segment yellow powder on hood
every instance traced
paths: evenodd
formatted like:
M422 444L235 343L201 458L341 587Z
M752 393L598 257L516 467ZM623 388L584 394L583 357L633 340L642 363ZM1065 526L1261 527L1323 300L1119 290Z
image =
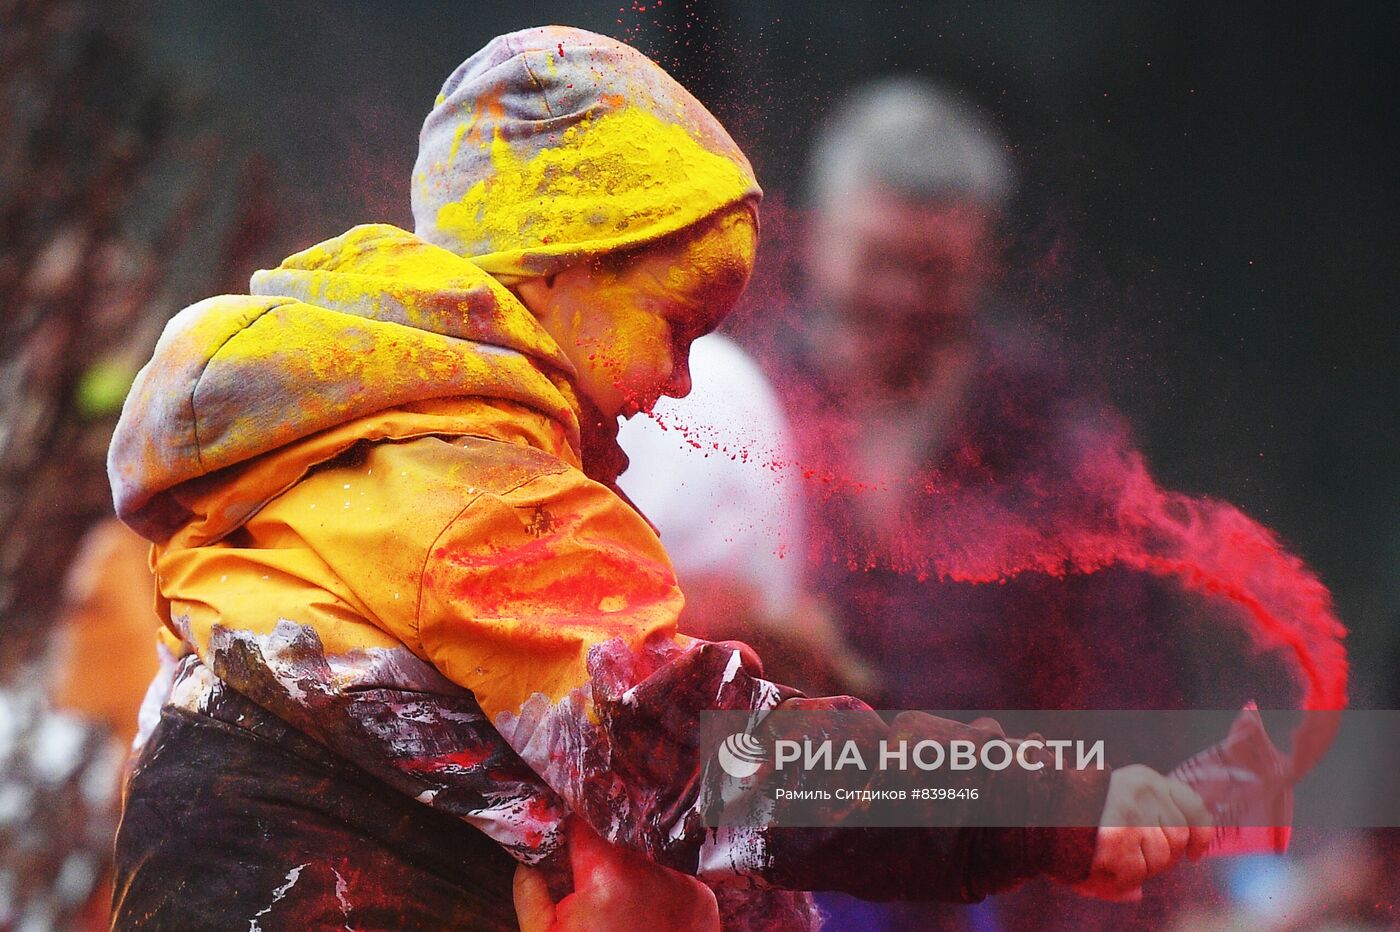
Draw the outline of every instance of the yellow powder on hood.
M584 257L642 245L677 231L749 195L753 183L739 165L702 147L683 127L665 122L645 110L631 106L587 119L563 132L558 142L527 159L519 158L508 141L495 132L491 143L492 175L474 184L463 197L440 208L436 220L439 229L459 232L464 241L485 239L494 247L486 255L470 257L476 265L494 274L530 276L541 273L540 259L563 258L566 265Z

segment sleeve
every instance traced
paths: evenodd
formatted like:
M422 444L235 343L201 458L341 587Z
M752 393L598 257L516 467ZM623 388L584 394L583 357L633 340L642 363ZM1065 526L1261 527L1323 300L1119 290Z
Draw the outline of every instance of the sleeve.
M431 663L472 692L504 739L568 806L612 842L643 852L658 863L715 881L736 878L789 889L837 889L872 898L974 899L1038 873L1087 874L1090 853L1064 830L943 828L907 830L773 829L739 832L707 830L703 818L706 763L698 746L700 713L711 710L767 711L784 706L869 709L847 696L815 700L763 678L758 658L742 643L696 641L677 634L674 622L683 604L665 553L645 521L611 491L572 472L538 477L506 494L479 495L447 528L429 553L419 605L419 636ZM1041 807L1059 806L1072 796L1085 811L1086 825L1096 825L1107 780L1068 792L1059 771L1032 795Z

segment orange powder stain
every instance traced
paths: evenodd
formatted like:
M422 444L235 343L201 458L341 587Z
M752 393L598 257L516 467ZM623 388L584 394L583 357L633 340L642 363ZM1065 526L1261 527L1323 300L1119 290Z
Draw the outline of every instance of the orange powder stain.
M454 143L449 155L449 163L455 159L459 143L463 138L464 132L467 143L484 149L487 143L482 130L484 122L489 121L493 126L504 117L505 109L501 99L502 90L487 90L475 99L472 105L463 104L463 109L468 115L468 121L460 125L454 137Z
M551 616L563 616L608 628L613 627L606 616L617 614L622 624L631 621L626 612L641 606L662 603L674 596L674 582L667 568L659 564L649 565L639 561L636 554L626 548L598 543L560 574L562 539L571 533L567 524L555 534L518 546L487 553L461 553L441 549L434 554L445 566L436 579L425 579L425 585L441 587L452 599L501 616L529 615L534 606Z

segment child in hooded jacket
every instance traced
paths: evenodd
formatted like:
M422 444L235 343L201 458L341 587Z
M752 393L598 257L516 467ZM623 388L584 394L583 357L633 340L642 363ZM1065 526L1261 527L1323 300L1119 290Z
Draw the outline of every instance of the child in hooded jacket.
M812 699L763 677L758 658L742 644L694 641L675 628L683 600L656 534L614 487L626 461L616 444L617 419L688 391L688 344L719 324L753 269L760 190L746 159L715 118L656 65L624 44L580 30L548 26L498 37L452 73L424 125L412 183L415 233L384 225L359 226L252 276L250 294L213 297L175 316L133 388L112 443L109 468L119 516L152 541L167 670L155 683L118 842L117 925L186 928L236 917L262 929L297 924L513 927L509 879L516 863L540 868L556 900L570 891L565 825L577 817L608 842L715 885L734 927L807 927L814 919L804 889L837 889L874 898L927 897L972 901L1041 873L1122 893L1202 840L1199 832L1162 830L1149 852L1141 830L1099 830L1115 780L1170 797L1162 778L1133 772L1023 771L996 778L1025 781L1041 816L1081 828L903 831L782 830L706 831L699 811L703 766L694 743L702 711L867 707L852 698ZM933 719L908 726L984 742L993 732ZM1177 825L1205 824L1193 801L1178 796ZM1139 870L1113 846L1143 845Z

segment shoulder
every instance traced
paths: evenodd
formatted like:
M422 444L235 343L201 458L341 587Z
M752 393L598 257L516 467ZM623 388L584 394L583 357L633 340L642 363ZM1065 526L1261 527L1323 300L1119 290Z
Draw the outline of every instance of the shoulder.
M541 486L561 490L588 480L575 467L548 453L525 445L486 437L429 435L411 439L362 442L330 462L316 468L280 498L267 517L293 524L306 537L335 543L337 548L365 546L378 550L386 546L420 554L465 514L537 495Z
M363 456L368 467L383 466L383 482L408 487L408 491L426 482L436 488L453 488L468 494L504 495L537 479L580 472L561 459L541 450L522 444L488 437L468 436L447 437L429 436L404 441L382 442L370 445Z
M522 533L530 538L561 533L567 528L586 526L606 536L608 528L627 538L651 536L645 521L611 489L587 477L579 468L547 452L518 443L477 436L431 437L399 442L383 442L367 446L358 462L346 461L341 467L370 481L367 495L381 498L398 523L418 526L420 539L476 537L483 546L498 546ZM336 494L351 490L341 489L343 474L326 476Z

